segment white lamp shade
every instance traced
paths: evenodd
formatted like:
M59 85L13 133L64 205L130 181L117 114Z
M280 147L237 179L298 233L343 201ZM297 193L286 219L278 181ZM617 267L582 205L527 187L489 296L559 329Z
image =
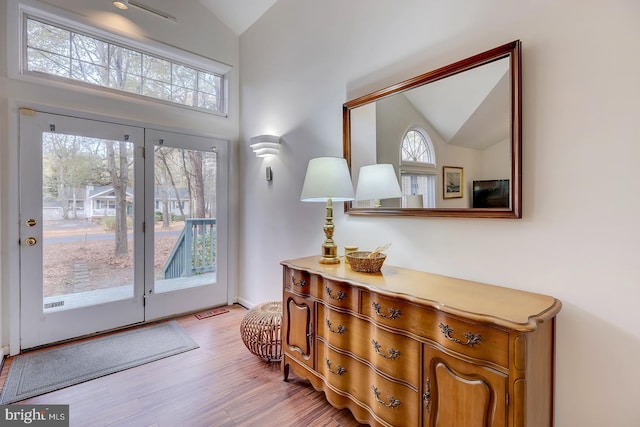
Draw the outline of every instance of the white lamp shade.
M354 200L354 195L353 186L347 164L345 158L329 157L322 157L309 160L301 196L301 201L310 202L326 202L329 198L333 201L347 201Z
M376 164L361 167L358 179L356 194L356 200L360 200L383 199L401 197L402 195L396 174L392 164Z

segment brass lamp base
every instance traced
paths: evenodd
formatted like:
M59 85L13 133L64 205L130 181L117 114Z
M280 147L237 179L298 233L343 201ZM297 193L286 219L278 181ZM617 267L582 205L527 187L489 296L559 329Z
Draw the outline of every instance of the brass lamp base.
M325 240L322 246L322 256L319 260L319 263L326 264L338 264L340 261L337 254L338 250L336 245L333 240L334 225L333 224L333 218L332 199L327 199L326 212L326 221L324 226Z
M319 260L320 263L325 264L337 264L341 262L337 254L338 250L336 245L332 242L328 243L326 241L322 246L322 256Z

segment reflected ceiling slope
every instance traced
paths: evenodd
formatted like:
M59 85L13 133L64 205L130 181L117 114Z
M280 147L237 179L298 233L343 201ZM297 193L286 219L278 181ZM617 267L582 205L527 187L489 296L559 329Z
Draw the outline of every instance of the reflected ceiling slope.
M447 143L481 150L510 137L510 124L509 59L505 58L411 90L404 93L409 101L434 128Z

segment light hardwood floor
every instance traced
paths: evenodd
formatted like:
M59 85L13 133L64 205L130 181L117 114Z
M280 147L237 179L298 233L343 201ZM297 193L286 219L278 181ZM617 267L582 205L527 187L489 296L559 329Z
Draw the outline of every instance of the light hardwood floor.
M201 320L192 315L175 319L200 347L194 350L20 402L34 404L70 404L70 425L79 427L92 426L179 427L220 426L359 426L349 411L335 409L327 403L323 393L315 391L308 383L290 374L289 382L283 382L279 363L268 363L248 352L241 339L238 327L247 310L238 305L228 306L230 312ZM9 357L0 374L0 384L4 383L11 361Z

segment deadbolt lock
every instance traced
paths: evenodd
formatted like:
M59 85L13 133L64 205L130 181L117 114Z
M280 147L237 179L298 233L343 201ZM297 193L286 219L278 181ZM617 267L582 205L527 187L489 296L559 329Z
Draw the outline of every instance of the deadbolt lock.
M25 244L28 246L32 246L36 245L37 241L38 240L34 237L29 237L25 239Z
M26 225L30 227L36 226L37 222L35 219L31 218L27 220L26 221Z

